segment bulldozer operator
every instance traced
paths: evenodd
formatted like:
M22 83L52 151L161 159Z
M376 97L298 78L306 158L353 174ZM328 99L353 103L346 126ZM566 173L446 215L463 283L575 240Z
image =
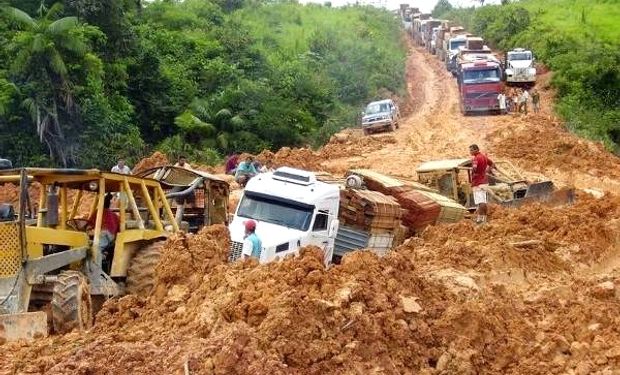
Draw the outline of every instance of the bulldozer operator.
M469 150L472 157L472 166L471 183L473 194L474 204L477 205L477 214L476 223L481 224L487 222L488 207L487 206L487 193L486 188L489 183L489 179L488 174L491 173L496 168L492 160L488 158L485 154L481 153L478 145L474 144L469 146Z
M99 250L102 255L103 259L109 261L110 253L114 247L114 243L117 234L120 230L120 220L117 214L110 210L111 202L113 195L109 193L107 193L104 199L101 233L99 241ZM91 229L95 227L97 212L95 211L89 219L87 228Z

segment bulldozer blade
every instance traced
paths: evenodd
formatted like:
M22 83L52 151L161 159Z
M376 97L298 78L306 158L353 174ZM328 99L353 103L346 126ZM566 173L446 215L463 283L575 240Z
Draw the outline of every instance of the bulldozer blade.
M564 188L553 192L549 198L548 203L552 205L557 205L570 204L574 203L575 197L575 188Z
M545 182L534 183L530 184L527 189L525 196L525 198L536 198L544 200L550 196L554 190L554 186L553 182L549 181L543 181Z
M44 312L38 311L40 312L32 312L12 314L6 314L0 315L0 343L5 341L32 340L36 338L47 337L48 333L47 314Z

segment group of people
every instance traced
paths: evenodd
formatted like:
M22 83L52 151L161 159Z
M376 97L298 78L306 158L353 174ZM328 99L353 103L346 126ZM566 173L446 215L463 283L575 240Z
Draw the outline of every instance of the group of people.
M243 161L240 161L241 155L238 153L234 153L229 156L226 162L226 174L235 175L235 181L242 187L244 187L250 179L260 173L272 172L274 171L272 161L269 160L263 165L251 155L247 155Z
M533 89L531 93L526 89L510 88L506 94L502 92L498 94L499 107L502 114L510 113L511 112L528 114L528 104L531 100L534 112L537 113L540 111L540 95L537 89Z

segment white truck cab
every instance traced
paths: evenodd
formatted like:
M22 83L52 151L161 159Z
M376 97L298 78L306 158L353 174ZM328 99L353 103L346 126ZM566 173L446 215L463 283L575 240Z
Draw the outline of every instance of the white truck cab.
M267 263L298 252L300 248L309 245L315 245L325 250L325 265L331 262L336 234L339 226L338 215L340 195L338 186L318 181L314 173L288 167L282 167L271 173L260 174L250 180L244 190L233 218L229 226L231 239L229 261L240 259L245 235L244 222L251 219L257 222L256 233L263 243L259 263Z
M534 58L531 51L520 48L516 48L506 53L506 65L505 74L507 83L534 83L536 80L536 69L534 66Z

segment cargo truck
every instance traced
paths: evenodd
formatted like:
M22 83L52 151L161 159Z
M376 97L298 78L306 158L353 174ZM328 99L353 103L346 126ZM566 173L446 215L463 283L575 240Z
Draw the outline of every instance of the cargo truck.
M457 77L460 99L460 105L462 113L466 115L471 113L490 112L499 112L499 105L498 94L502 92L501 71L501 67L498 62L488 59L475 59L472 58L459 60L457 68Z

